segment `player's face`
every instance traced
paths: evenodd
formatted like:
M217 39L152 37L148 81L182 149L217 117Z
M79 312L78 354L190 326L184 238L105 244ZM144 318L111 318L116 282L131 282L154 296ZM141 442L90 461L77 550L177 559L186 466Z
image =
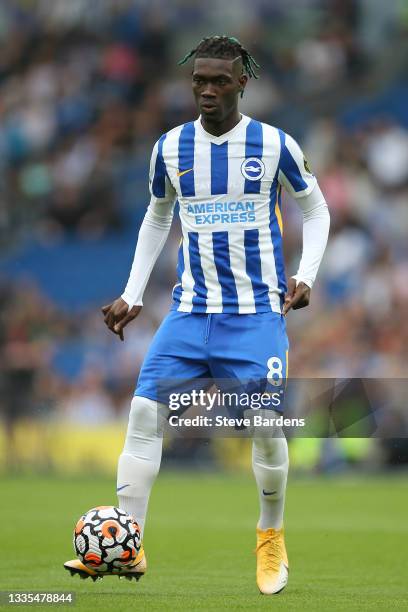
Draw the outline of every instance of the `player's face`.
M213 122L221 122L237 109L238 101L238 96L245 86L247 79L246 75L242 74L242 59L238 58L234 60L207 58L197 58L194 63L194 67L192 75L192 87L198 109L203 118Z

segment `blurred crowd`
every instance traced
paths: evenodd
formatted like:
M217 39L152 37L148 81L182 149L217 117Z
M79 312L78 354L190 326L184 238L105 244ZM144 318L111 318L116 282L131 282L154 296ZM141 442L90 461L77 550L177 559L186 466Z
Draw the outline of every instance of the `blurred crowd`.
M404 1L356 0L253 0L248 16L248 3L240 0L230 3L151 0L39 0L35 2L3 1L0 8L0 247L7 262L28 243L55 245L105 240L114 235L127 244L130 263L136 237L148 200L148 165L152 145L161 133L195 116L187 66L178 67L176 62L206 34L227 33L237 36L261 64L260 79L250 81L241 106L243 112L284 129L299 140L326 196L332 219L331 237L309 310L292 312L287 319L291 344L291 377L351 377L406 378L408 351L407 305L408 245L408 9ZM126 417L136 377L150 339L169 307L179 233L177 221L153 276L139 321L126 329L124 345L104 328L101 313L92 299L74 311L54 301L28 268L15 276L0 268L0 379L2 412L9 421L19 415L34 414L48 419L58 417L86 424L109 422ZM296 272L301 250L301 214L287 196L284 205L284 239L288 274ZM116 270L107 268L104 274L114 276ZM92 287L92 276L84 281Z

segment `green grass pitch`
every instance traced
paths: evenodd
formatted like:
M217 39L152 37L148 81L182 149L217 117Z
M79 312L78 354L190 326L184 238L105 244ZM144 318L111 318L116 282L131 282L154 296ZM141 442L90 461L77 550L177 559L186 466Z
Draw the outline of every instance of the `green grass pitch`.
M129 610L262 610L266 609L300 611L407 609L408 491L405 477L321 478L289 480L286 517L287 545L291 567L288 587L280 595L269 597L259 595L255 582L255 524L257 516L257 497L254 482L250 475L161 473L153 491L145 537L145 545L149 567L148 572L138 583L111 577L95 582L73 578L61 568L64 560L73 557L71 535L75 521L82 512L95 505L115 503L114 479L25 477L1 479L0 590L74 590L77 600L73 610L99 610L120 612Z

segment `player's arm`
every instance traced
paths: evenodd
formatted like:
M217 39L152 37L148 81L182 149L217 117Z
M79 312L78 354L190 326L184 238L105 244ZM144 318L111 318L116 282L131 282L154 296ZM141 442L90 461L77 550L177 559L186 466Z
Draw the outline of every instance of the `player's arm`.
M327 244L330 222L328 207L315 177L309 167L304 155L295 140L285 133L281 140L282 146L278 179L287 192L296 200L303 213L303 246L301 259L297 273L289 279L283 310L284 316L291 308L296 309L307 306L310 301L310 294Z
M151 196L150 203L139 231L133 262L127 284L123 294L112 303L102 308L105 322L109 329L123 340L123 329L131 321L138 316L142 308L144 292L154 266L168 236L172 221L176 197L176 193L167 176L161 150L157 142L151 158L149 183Z

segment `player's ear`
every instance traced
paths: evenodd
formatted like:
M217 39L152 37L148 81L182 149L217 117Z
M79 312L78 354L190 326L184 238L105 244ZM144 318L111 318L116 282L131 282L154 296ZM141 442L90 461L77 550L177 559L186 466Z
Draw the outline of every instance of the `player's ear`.
M248 80L248 76L245 74L241 74L239 78L240 92L241 97L242 97Z

